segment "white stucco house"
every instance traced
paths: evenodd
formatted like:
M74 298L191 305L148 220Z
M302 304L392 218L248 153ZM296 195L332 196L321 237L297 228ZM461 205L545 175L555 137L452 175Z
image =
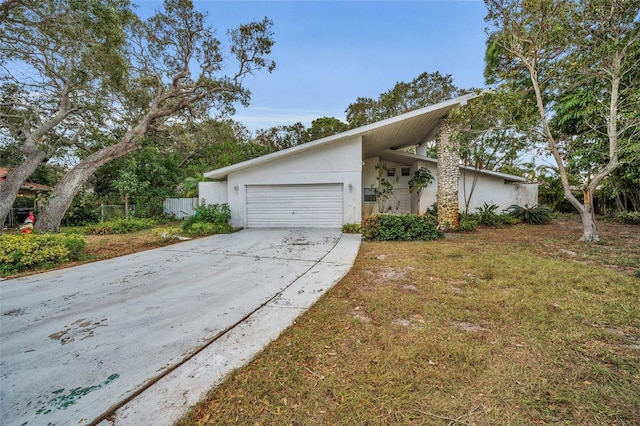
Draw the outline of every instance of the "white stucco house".
M416 194L409 192L408 181L420 167L426 167L437 177L437 161L420 154L424 146L435 139L440 120L446 117L453 108L464 105L478 95L470 94L385 120L203 174L212 181L200 182L199 197L208 204L227 203L232 211L231 224L236 227L313 227L338 228L347 223L358 223L371 212L377 213L379 208L371 188L377 184L375 164L387 165L386 178L393 186L393 193L384 206L384 210L396 213L418 211ZM512 204L525 205L537 205L537 184L525 184L525 178L484 170L480 170L469 208L470 213L484 202L505 208ZM464 194L470 193L474 169L461 166L459 189L460 206L463 210L465 205ZM422 212L436 201L436 180L423 191L420 208Z

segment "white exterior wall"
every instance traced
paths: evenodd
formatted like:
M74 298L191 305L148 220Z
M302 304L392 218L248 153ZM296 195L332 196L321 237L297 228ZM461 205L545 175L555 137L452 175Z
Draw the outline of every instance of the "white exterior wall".
M478 178L475 189L471 197L468 212L475 213L477 208L482 206L485 202L490 205L495 204L499 206L498 213L514 204L523 206L526 204L532 206L537 204L538 196L538 184L515 183L511 182L505 183L504 179L481 174ZM463 179L463 174L461 173L459 190L460 210L464 211L464 200L463 185L466 185L467 197L469 196L473 181L474 172L466 171L466 179Z
M199 182L199 197L200 201L206 204L224 204L228 203L228 193L227 182L226 181L222 182Z
M398 213L417 213L417 193L409 193L409 181L420 167L424 167L430 170L434 178L434 182L424 189L421 196L421 213L435 201L437 187L435 179L436 175L436 167L431 163L418 161L413 166L387 161L380 161L379 157L373 157L364 160L363 173L363 188L376 187L378 174L375 165L380 163L385 165L389 168L396 168L396 176L392 177L384 176L393 186L394 192L387 201L385 207L385 211L391 206L394 213L396 208L398 199L406 197L407 202L401 204L407 208L402 210ZM363 202L362 210L367 217L370 211L374 214L378 213L379 207L377 202L373 203L365 202L363 197ZM410 176L401 176L401 169L404 167L410 167Z
M508 183L502 178L484 174L480 174L470 201L469 213L474 213L476 208L482 206L485 202L490 205L495 204L499 206L499 212L513 204L533 206L538 203L538 184ZM394 190L408 188L408 181L419 167L428 168L434 177L434 181L423 190L420 202L420 212L423 212L437 202L437 168L434 163L425 161L417 161L411 168L411 176L407 177L399 176L401 167L408 167L404 165L386 161L381 161L389 167L396 167L396 177L386 178L394 185ZM377 184L375 165L379 163L379 157L374 157L364 160L363 173L363 188L368 188ZM468 197L472 186L474 172L466 170L466 178L464 178L465 171L461 170L459 185L459 207L461 212L465 210L465 188ZM417 193L410 193L410 212L417 213ZM370 212L371 203L362 202L362 209L366 217ZM378 206L376 202L372 209L373 213L378 213Z
M287 157L281 158L244 170L228 174L227 189L228 203L232 212L231 224L235 227L246 227L246 185L311 184L343 184L343 223L356 223L361 221L362 175L362 147L361 136L334 144L329 144L309 151L297 153Z

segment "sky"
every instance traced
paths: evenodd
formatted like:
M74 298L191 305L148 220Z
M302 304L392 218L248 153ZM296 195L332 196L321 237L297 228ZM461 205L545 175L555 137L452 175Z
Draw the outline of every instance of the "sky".
M251 103L248 109L238 105L234 118L252 131L301 122L308 128L315 118L334 117L346 122L344 110L359 97L376 98L400 81L409 82L425 71L452 75L455 84L463 89L484 87L485 5L481 0L349 1L332 0L320 1L295 0L251 1L194 0L194 8L208 15L207 21L224 44L226 31L239 25L267 17L273 21L274 45L270 58L276 62L276 69L271 73L262 71L245 79L245 86L252 92ZM138 6L137 12L143 18L162 7L162 2L155 0L133 0Z

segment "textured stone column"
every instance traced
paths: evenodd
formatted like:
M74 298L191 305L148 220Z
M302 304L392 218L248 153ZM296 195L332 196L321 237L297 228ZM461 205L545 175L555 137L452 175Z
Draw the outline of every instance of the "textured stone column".
M459 168L460 157L459 153L460 145L451 138L454 133L454 129L447 119L443 119L440 123L436 140L437 144L437 158L438 162L437 173L438 228L442 230L448 230L457 229L459 208L458 202Z

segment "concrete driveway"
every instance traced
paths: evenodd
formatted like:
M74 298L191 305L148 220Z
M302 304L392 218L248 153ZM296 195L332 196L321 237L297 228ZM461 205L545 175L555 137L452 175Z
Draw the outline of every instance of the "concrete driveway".
M244 230L233 234L214 236L109 260L17 279L0 282L0 423L4 425L171 424L204 395L209 388L220 383L228 372L247 363L267 344L348 272L354 262L360 243L359 235L342 235L339 230L274 230Z

